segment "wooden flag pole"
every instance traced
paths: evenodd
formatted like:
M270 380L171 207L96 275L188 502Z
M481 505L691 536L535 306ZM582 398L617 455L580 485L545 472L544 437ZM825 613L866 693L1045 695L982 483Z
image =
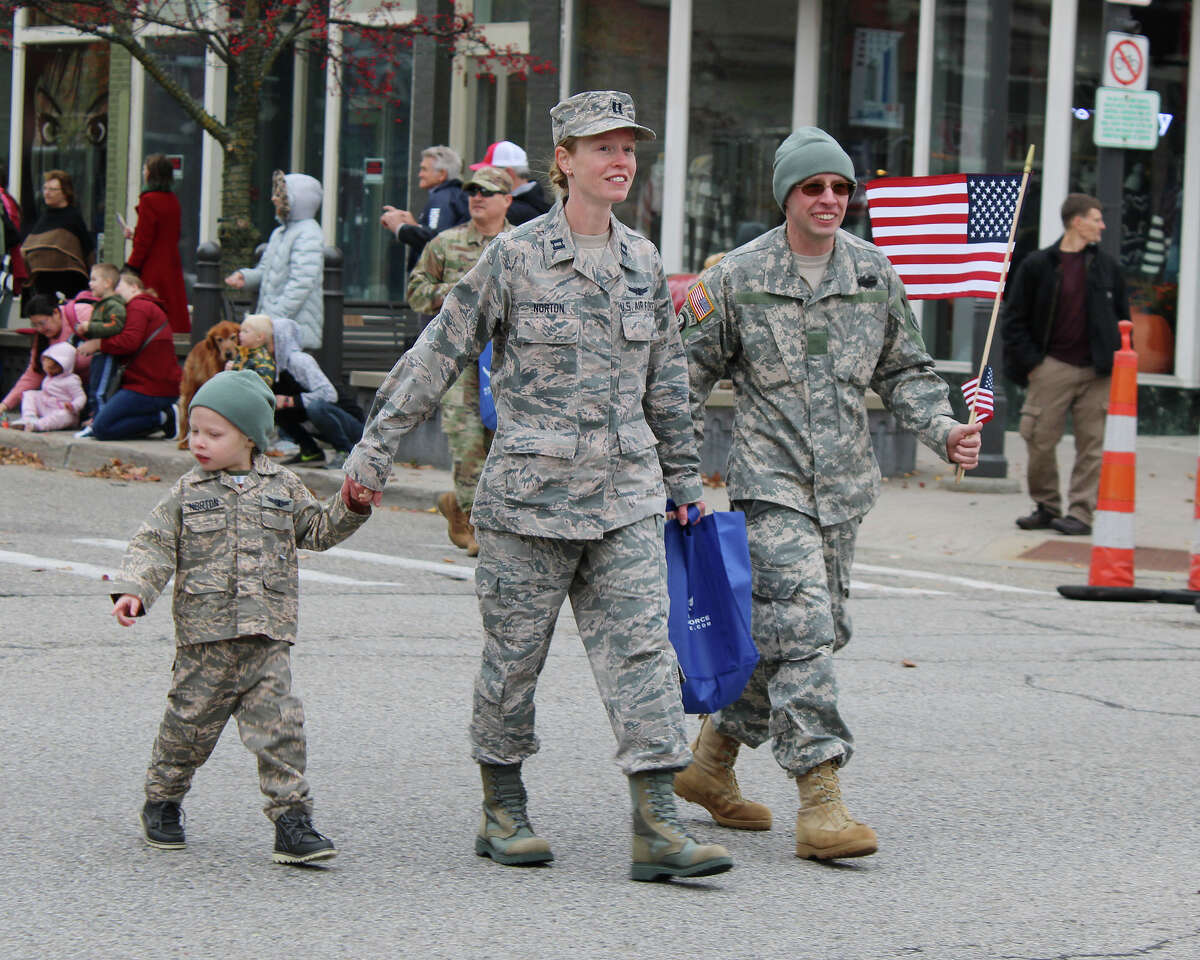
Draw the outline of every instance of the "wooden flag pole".
M989 355L1014 244L1017 226L1029 177L1031 173L1035 149L1034 145L1030 145L1028 150L1009 234L1008 242L999 282L994 300L988 329L977 375L978 386L982 384L982 380ZM972 401L968 424L974 424L977 420L977 407L978 391ZM960 464L956 472L955 483L961 481L965 471Z

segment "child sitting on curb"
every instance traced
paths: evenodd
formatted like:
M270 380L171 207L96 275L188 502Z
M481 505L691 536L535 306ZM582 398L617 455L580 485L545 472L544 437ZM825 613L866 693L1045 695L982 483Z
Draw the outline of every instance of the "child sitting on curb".
M189 446L198 463L177 482L132 539L125 554L112 614L126 627L146 612L173 575L177 650L168 705L155 742L145 784L146 801L141 816L146 843L164 850L185 846L181 804L196 769L207 760L230 716L236 716L242 741L257 755L261 789L268 801L264 809L277 828L273 858L278 863L303 864L335 857L335 844L312 826L310 788L304 777L306 750L303 707L291 690L290 648L298 634L298 549L325 550L352 535L371 511L347 508L339 494L319 503L295 474L271 461L264 453L272 427L274 398L259 376L249 371L224 371L201 386L189 405Z
M21 419L12 425L21 426L27 431L45 431L69 429L78 425L80 412L87 401L80 377L74 373L76 349L64 341L48 346L41 355L41 366L45 375L39 389L25 391L21 398Z
M91 268L88 287L97 300L88 319L78 324L74 330L81 340L107 338L119 334L125 327L126 313L124 300L115 292L121 273L115 265L108 263L98 263ZM104 405L111 386L111 381L118 367L118 358L104 353L94 355L90 373L88 397L91 402L91 419L95 418ZM90 420L76 436L87 437L92 435Z

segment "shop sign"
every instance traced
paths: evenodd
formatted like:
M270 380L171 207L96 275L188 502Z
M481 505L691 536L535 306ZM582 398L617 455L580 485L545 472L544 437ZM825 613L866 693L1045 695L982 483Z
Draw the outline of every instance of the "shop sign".
M184 159L183 155L177 154L169 154L165 155L173 170L173 179L180 182L183 178L184 168Z
M1108 2L1119 3L1123 5L1136 6L1148 6L1152 0L1108 0Z
M1149 60L1149 42L1146 36L1129 34L1113 31L1106 34L1106 47L1102 75L1102 86L1132 90L1145 90L1147 85L1147 68Z
M384 158L374 158L368 157L363 160L364 166L363 184L367 185L378 185L383 183L384 165Z
M1093 142L1099 147L1152 150L1157 146L1160 126L1159 115L1160 97L1156 91L1130 91L1101 87L1096 90L1095 112L1093 116Z
M901 32L867 28L857 28L855 34L850 82L850 99L849 122L854 125L882 128L904 129L904 106L900 99L899 65Z

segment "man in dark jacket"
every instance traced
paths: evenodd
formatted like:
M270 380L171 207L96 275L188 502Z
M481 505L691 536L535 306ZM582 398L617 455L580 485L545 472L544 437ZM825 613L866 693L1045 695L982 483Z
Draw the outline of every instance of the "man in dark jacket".
M547 198L541 183L532 177L525 150L511 141L503 140L494 143L489 146L482 161L470 166L473 171L488 166L500 167L507 170L515 185L511 195L512 201L507 216L507 221L515 227L547 212L552 205L551 200Z
M1118 264L1097 247L1105 226L1099 200L1084 194L1069 194L1061 207L1065 234L1055 244L1029 255L1018 268L1004 303L1004 359L1006 376L1028 389L1021 412L1020 432L1028 448L1027 479L1035 510L1015 522L1024 530L1051 528L1068 535L1089 535L1097 496L1114 351L1120 346L1118 321L1130 317L1125 286ZM1068 410L1073 420L1076 455L1064 515L1055 450L1062 436Z
M407 210L401 210L389 205L384 206L380 222L408 247L406 274L411 271L428 241L442 230L464 223L469 219L468 205L459 177L462 167L462 160L454 150L445 146L432 146L424 150L418 172L418 187L429 191L428 201L419 218Z

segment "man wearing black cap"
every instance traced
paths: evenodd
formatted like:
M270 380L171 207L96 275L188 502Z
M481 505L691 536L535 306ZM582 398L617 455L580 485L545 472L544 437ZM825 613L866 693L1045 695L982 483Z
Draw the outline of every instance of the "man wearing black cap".
M893 416L943 458L971 469L977 464L980 428L953 420L945 383L934 370L898 277L879 249L840 228L856 183L853 162L832 137L812 126L791 133L775 155L773 190L787 222L736 249L702 274L689 291L678 318L689 364L692 416L700 445L706 400L718 379L732 378L737 412L727 474L730 502L746 515L753 575L752 622L761 661L738 701L705 719L693 748L694 762L676 778L676 794L706 807L720 824L741 829L770 829L771 811L742 797L732 770L739 746L772 741L776 760L796 781L801 799L796 825L796 856L824 860L873 854L878 847L875 831L852 818L841 798L837 769L852 756L853 739L838 709L833 654L851 638L846 602L857 527L878 496L879 471L872 452L865 400L869 386Z

